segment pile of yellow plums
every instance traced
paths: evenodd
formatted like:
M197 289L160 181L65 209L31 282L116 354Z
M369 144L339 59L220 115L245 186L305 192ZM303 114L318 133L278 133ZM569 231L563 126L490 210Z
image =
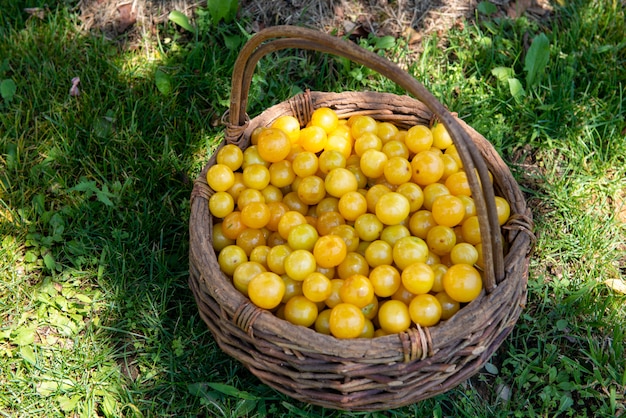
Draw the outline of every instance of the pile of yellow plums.
M452 140L442 123L433 126L415 125L406 130L362 114L341 120L331 108L317 108L305 128L292 116L280 116L268 127L257 128L252 134L251 145L244 150L230 143L217 150L216 163L207 170L207 182L214 192L209 201L209 209L214 218L212 242L222 271L232 279L235 287L259 307L271 311L284 320L340 338L368 338L406 331L413 324L428 327L450 318L465 304L476 298L482 290L482 251L479 224L466 173ZM510 216L510 206L504 198L496 197L499 222L502 226Z

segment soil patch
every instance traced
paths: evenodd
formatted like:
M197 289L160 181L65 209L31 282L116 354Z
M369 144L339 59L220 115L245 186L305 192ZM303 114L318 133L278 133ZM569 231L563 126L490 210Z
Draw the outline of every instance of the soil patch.
M240 0L238 19L246 24L246 29L252 33L265 27L286 24L306 26L337 35L347 35L356 38L368 35L406 37L412 47L418 49L424 36L435 33L442 37L452 27L474 17L480 0L265 0ZM176 10L185 14L193 21L195 8L206 6L207 1L179 0L81 0L77 6L83 30L100 34L112 40L116 40L128 47L147 46L157 33L159 24L166 22L170 12ZM495 7L494 16L518 17L525 14L534 19L542 19L548 16L552 10L547 0L490 0Z

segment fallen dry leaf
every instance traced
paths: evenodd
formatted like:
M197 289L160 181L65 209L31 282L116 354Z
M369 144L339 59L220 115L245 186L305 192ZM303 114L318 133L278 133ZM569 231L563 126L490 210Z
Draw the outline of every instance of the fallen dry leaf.
M408 39L409 44L413 45L414 44L419 42L422 40L422 36L420 32L416 31L413 27L409 26L407 27L406 27L402 34L404 37Z
M45 16L45 8L35 7L31 7L33 8L24 8L24 12L25 12L31 16L33 16L43 20Z
M626 294L626 282L622 279L606 279L604 283L611 289L619 293Z
M505 401L509 401L511 397L511 390L509 386L507 385L502 384L498 385L496 389L496 393L498 397L499 398Z
M136 13L133 9L131 3L127 3L119 6L118 9L119 15L117 19L117 32L121 33L125 32L129 27L136 23Z
M79 77L75 77L71 79L72 85L69 92L69 95L73 97L76 97L80 95L80 92L78 86L80 82L80 78Z
M527 9L532 6L533 0L518 0L510 4L506 14L511 18L514 19L522 16Z

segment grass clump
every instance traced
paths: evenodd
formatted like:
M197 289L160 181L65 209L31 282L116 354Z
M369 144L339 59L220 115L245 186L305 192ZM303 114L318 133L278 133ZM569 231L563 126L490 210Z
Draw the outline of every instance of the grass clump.
M0 412L6 416L274 416L338 416L342 414L297 402L268 388L219 350L199 317L186 283L188 264L188 200L193 180L223 135L218 120L229 105L230 73L239 48L249 35L234 22L216 24L200 12L192 33L171 21L161 26L153 49L124 50L112 42L78 32L75 11L59 1L41 19L29 18L14 3L0 6L0 82L7 80L0 105L0 382ZM523 17L514 20L481 14L443 39L424 38L422 53L414 59L403 39L369 37L360 43L403 64L446 104L491 141L511 167L526 192L535 217L537 237L530 272L528 304L512 334L481 373L444 395L394 411L344 416L623 416L626 383L624 295L607 285L606 279L625 279L626 140L624 12L616 4L578 0L556 7L550 20L542 23ZM249 113L253 115L305 88L332 91L371 89L400 93L398 88L365 68L320 54L288 51L263 58L253 80ZM80 77L80 96L69 95L73 77ZM538 52L528 54L535 38Z
M503 376L511 376L508 384L514 394L507 407L523 415L552 413L581 416L610 416L623 413L625 373L624 348L624 296L607 285L606 279L624 280L624 190L626 183L624 160L626 153L623 86L626 76L624 65L626 53L619 31L623 30L624 10L591 2L571 2L565 7L556 9L554 18L546 26L520 19L513 21L495 19L484 22L479 15L477 25L451 39L450 49L454 54L446 72L457 70L480 87L473 93L453 95L450 108L457 108L463 117L492 141L517 174L523 187L528 187L529 200L535 217L538 239L531 264L528 306L506 348L500 372L494 383L501 384ZM527 64L532 46L525 48L523 40L543 37L548 41L548 58L543 75L532 84L525 82ZM515 97L508 81L517 77L525 90L523 95ZM469 49L469 42L477 43L479 48ZM503 67L508 70L506 77L501 77Z
M184 86L176 71L185 65L188 71L217 72L219 77L206 76L208 82L226 83L227 75L214 58L162 61L123 50L104 40L82 35L75 28L75 16L62 6L41 20L31 19L3 28L6 35L0 45L0 56L6 57L2 77L12 79L18 85L13 101L2 103L1 129L2 171L0 194L2 201L2 312L0 316L3 387L10 388L0 396L0 410L25 416L59 416L70 414L118 416L149 411L152 404L168 405L177 387L177 360L199 352L187 347L211 345L204 329L188 319L193 313L193 301L185 287L187 270L186 209L192 179L216 139L212 123L218 102L206 102L214 86L195 82ZM154 79L158 70L172 72L173 87L169 95L159 92ZM72 97L69 91L72 78L80 77L80 96ZM173 415L188 405L173 403L160 411L170 410Z

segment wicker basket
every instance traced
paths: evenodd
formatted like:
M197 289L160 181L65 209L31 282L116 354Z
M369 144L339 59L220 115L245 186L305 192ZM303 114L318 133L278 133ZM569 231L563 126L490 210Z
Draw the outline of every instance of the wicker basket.
M485 265L484 289L481 295L448 320L429 328L416 327L399 334L376 338L343 340L320 334L311 329L293 325L254 305L235 289L230 278L221 273L211 241L213 218L208 209L208 200L213 192L208 186L205 178L208 168L216 162L214 154L195 182L191 198L190 239L190 285L202 317L222 350L242 363L263 382L281 392L302 401L334 409L371 411L391 409L416 402L451 389L477 372L512 330L526 302L527 271L532 240L532 218L522 193L506 165L485 138L449 112L413 77L385 59L355 45L319 32L297 27L280 26L263 30L251 38L241 51L233 71L231 102L224 143L233 143L244 149L249 146L251 131L260 126L267 126L280 115L294 115L305 125L315 107L331 107L342 117L369 115L380 121L389 121L406 128L419 123L427 124L435 117L443 122L453 139L467 171L481 224L481 235L490 239L483 242ZM269 108L250 121L246 114L248 91L255 66L259 59L270 52L286 48L302 48L342 56L371 68L395 82L415 98L384 93L360 92L331 93L307 92ZM502 196L510 203L512 216L500 235L494 200L494 194ZM489 186L488 171L493 174L493 187ZM506 241L504 252L502 238Z

